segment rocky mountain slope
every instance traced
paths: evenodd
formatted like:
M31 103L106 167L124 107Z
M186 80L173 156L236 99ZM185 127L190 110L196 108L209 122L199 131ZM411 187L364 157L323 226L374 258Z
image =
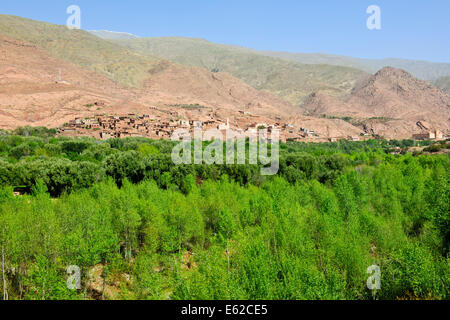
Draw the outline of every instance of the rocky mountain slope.
M174 105L197 104L214 109L221 109L227 112L237 112L244 109L255 114L286 117L299 110L280 98L265 92L258 91L226 73L212 73L205 69L180 66L168 61L160 60L147 69L140 88L131 88L119 85L110 79L96 72L79 67L71 63L53 56L33 44L0 35L0 128L4 129L27 125L42 125L52 127L60 125L76 117L86 117L98 113L116 114L121 113L149 113L154 107L161 108Z
M387 67L372 75L355 69L325 65L304 65L263 56L245 48L216 45L202 40L173 38L108 41L81 30L70 30L64 27L12 16L0 15L0 129L27 125L56 127L76 117L88 117L97 114L125 114L129 113L166 115L164 120L191 119L213 113L220 119L232 118L251 121L259 116L315 131L321 138L357 136L364 132L392 138L410 138L413 133L429 129L439 129L448 133L449 121L450 97L429 82L419 80L403 70ZM296 106L288 101L303 102L302 107ZM165 56L172 61L150 55Z
M309 115L344 118L350 122L365 128L368 132L390 137L410 137L412 133L422 131L417 122L426 123L426 128L448 131L450 127L450 96L443 92L426 81L418 80L405 71L387 66L374 75L357 84L349 95L338 100L320 92L310 95L303 107L304 111Z
M125 86L132 87L139 87L147 75L147 70L162 59L149 56L144 56L128 50L111 42L103 40L83 30L70 30L66 27L9 15L0 15L0 34L10 38L20 40L32 44L45 51L50 55L69 62L77 66L97 72Z
M92 104L96 101L102 101L107 105L116 104L118 100L114 83L109 79L97 73L77 67L63 60L53 57L34 45L0 35L0 128L12 128L25 125L44 125L52 127L71 119L76 115L81 117L90 112L86 105Z
M183 65L202 67L211 71L217 71L226 72L242 80L256 89L267 91L277 95L295 105L301 104L306 96L315 90L322 90L333 96L340 96L350 92L358 78L365 76L365 72L357 69L339 66L323 65L306 65L266 56L258 52L249 49L233 46L216 44L202 39L196 39L172 37L164 38L147 38L116 40L114 44L119 44L136 53L162 57Z

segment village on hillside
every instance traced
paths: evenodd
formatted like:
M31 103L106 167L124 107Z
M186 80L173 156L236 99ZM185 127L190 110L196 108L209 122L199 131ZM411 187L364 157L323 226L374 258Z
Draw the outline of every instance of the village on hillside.
M244 136L248 136L250 132L260 129L267 129L269 135L273 129L278 129L280 133L280 141L284 142L289 141L313 141L318 142L344 140L360 141L368 136L352 136L331 138L319 136L314 130L302 127L296 128L293 124L280 122L276 122L257 116L252 116L243 111L239 113L244 117L235 117L231 122L229 118L225 119L209 117L203 117L196 119L164 119L146 114L140 115L131 113L124 115L110 115L98 114L91 117L73 119L58 129L59 135L66 136L91 136L103 140L114 138L137 137L145 137L156 140L159 139L170 139L175 131L179 129L185 129L192 133L196 129L208 130L217 129L225 134L225 131L230 129Z
M217 117L217 113L210 112L189 120L186 115L182 117L175 111L166 111L166 116L144 114L140 115L132 113L124 115L117 115L97 114L91 117L78 117L61 126L58 130L58 134L62 136L89 136L104 140L112 138L139 137L144 137L156 140L161 139L170 139L176 130L183 129L192 134L195 129L207 130L216 129L225 134L227 130L232 130L239 135L246 136L258 129L266 129L269 135L273 129L279 129L279 140L283 142L291 141L314 142L334 142L342 140L357 141L373 138L372 134L362 133L358 136L327 136L321 135L311 128L297 127L293 124L280 121L274 121L265 117L252 115L248 112L240 111L237 116L233 116L231 121L227 118ZM424 127L421 133L413 134L411 138L415 140L441 140L446 138L442 131L436 130L430 130Z

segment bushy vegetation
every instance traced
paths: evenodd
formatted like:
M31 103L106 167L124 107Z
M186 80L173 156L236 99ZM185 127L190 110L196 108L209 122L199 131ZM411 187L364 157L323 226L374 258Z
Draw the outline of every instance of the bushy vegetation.
M434 153L446 149L450 149L450 142L448 141L440 141L440 142L429 146L423 149L424 152Z
M372 292L366 287L367 267L376 264L381 268L381 288L375 295L381 299L413 298L448 299L450 280L449 246L450 162L448 155L389 155L392 144L386 141L346 142L319 144L294 143L281 145L280 170L277 176L261 177L258 166L243 165L174 165L169 157L174 142L154 141L141 138L101 141L85 138L30 137L5 135L0 137L0 241L4 270L0 287L12 299L81 299L102 297L118 299L372 299ZM80 266L82 274L82 289L73 291L66 287L66 268L71 265ZM19 197L13 197L14 186L27 186L32 192Z

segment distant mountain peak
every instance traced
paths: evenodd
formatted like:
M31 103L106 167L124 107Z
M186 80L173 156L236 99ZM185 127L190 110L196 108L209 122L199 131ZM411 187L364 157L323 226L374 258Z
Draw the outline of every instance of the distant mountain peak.
M402 69L392 67L388 66L383 68L373 75L366 84L366 87L372 87L371 91L376 89L373 89L378 86L388 86L385 89L389 88L399 94L407 93L409 95L414 92L419 91L423 92L427 90L436 91L437 89L429 82L418 79L408 72ZM353 92L358 91L358 87L357 86Z
M377 78L405 78L403 79L410 78L410 79L414 78L411 74L406 71L402 69L396 68L390 66L386 66L381 69L377 72L375 73L374 77Z
M430 128L448 132L450 115L450 97L427 81L419 80L409 73L401 69L390 67L385 67L358 84L347 97L335 98L328 96L322 92L316 92L308 97L302 107L308 115L316 116L325 115L329 117L348 118L351 122L360 126L368 133L372 133L391 138L408 138L420 129L415 124L419 121L428 123Z

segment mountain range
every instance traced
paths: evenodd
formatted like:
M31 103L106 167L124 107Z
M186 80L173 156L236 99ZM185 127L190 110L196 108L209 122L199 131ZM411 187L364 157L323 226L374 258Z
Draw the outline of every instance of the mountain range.
M450 75L450 63L441 63L417 60L395 58L375 59L365 59L345 56L320 53L298 53L274 51L260 51L248 49L242 47L229 45L218 45L203 39L184 38L178 37L152 38L141 38L131 34L107 31L88 31L93 34L107 40L130 40L140 38L135 44L125 43L127 45L148 53L152 53L156 55L164 54L183 63L189 63L207 67L208 63L201 65L201 61L191 61L192 57L184 57L184 60L179 56L182 49L189 48L202 47L202 55L209 55L218 49L223 54L225 50L231 51L253 53L290 61L302 64L342 66L359 69L369 73L374 73L387 66L403 69L421 80L428 80L432 81Z
M335 55L317 53L313 54L266 51L265 51L263 53L270 56L304 64L324 64L345 66L359 69L369 73L375 73L379 70L388 66L405 70L421 80L435 80L441 77L450 75L450 63L440 63L416 60L394 58L380 59L365 59L350 57Z
M421 132L424 128L446 130L450 127L450 96L435 87L427 81L419 80L403 70L390 67L385 67L369 78L357 84L349 95L340 99L335 99L321 92L312 93L302 108L310 115L342 118L353 124L364 128L366 133L373 133L390 138L402 137Z
M244 108L257 114L287 116L296 109L284 100L267 92L259 91L226 73L214 73L202 68L182 66L160 58L138 54L104 40L98 38L82 30L70 30L64 27L11 16L0 16L0 72L2 86L0 90L0 128L11 128L21 125L44 125L49 126L60 125L75 117L83 117L97 113L148 113L155 107L163 108L175 105L199 105L236 112Z
M70 30L65 27L9 15L0 15L0 128L6 129L24 125L58 126L76 117L85 117L98 113L114 114L127 113L172 112L176 106L197 105L213 111L222 118L231 117L244 110L249 114L279 120L314 129L323 137L355 135L364 133L380 135L391 138L407 138L425 128L441 130L449 134L450 98L444 91L448 90L450 65L407 60L368 60L328 55L263 52L234 46L215 44L201 39L179 38L142 38L122 32ZM192 118L192 111L175 112L178 117Z
M337 96L349 93L357 80L367 74L363 71L353 68L339 66L303 64L267 56L249 49L212 43L206 40L174 37L167 38L146 38L113 40L112 42L139 54L163 57L181 65L201 67L214 72L226 72L242 80L257 89L267 91L277 95L295 105L300 105L309 93L316 90L326 90L329 94Z

